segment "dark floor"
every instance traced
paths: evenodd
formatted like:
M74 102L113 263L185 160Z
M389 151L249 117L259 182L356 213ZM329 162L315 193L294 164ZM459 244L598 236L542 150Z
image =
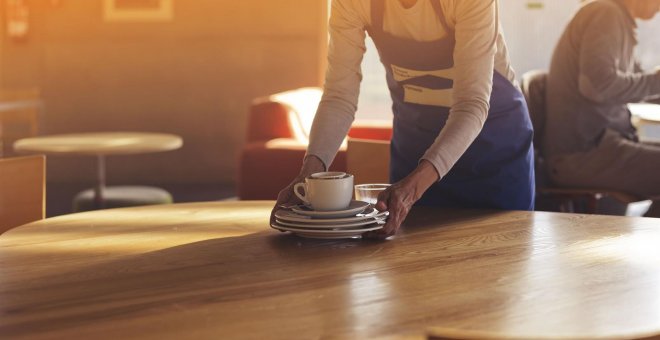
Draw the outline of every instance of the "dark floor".
M154 185L168 191L173 197L175 203L223 200L233 199L235 196L235 190L232 184L210 183L196 183L192 184L170 184ZM81 191L90 188L89 184L71 183L48 183L46 195L46 213L47 217L51 217L71 213L73 199L76 194Z

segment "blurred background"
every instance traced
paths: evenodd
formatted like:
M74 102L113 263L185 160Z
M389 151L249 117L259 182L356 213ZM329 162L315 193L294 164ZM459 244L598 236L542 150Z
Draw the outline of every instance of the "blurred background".
M39 134L103 131L136 131L172 133L183 137L182 149L165 153L112 157L107 162L108 183L145 184L159 185L173 192L176 201L235 198L238 154L245 143L248 112L253 99L296 88L321 85L324 71L327 35L328 0L0 0L0 89L37 88L43 104L39 114ZM547 68L553 48L566 23L579 5L580 0L500 0L501 20L517 75L532 69ZM96 175L95 159L82 157L49 157L47 170L49 215L57 214L70 204L70 196L93 182ZM363 64L364 74L358 119L391 120L383 70L374 48L369 48ZM655 36L660 28L660 19L641 24L640 50L645 67L660 65L660 40Z

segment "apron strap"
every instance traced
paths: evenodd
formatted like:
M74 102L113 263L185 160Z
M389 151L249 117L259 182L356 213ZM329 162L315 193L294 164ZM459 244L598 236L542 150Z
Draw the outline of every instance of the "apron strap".
M440 2L440 0L431 0L433 6L440 22L447 34L449 34L453 33L453 31L449 26L447 22L446 18L443 12ZM417 1L421 1L423 0L419 0Z
M379 32L383 32L383 21L385 6L385 0L371 0L371 28L376 30ZM440 0L430 0L432 4L441 25L445 31L449 34L453 33L453 31L448 24L440 3ZM417 0L420 1L428 1L426 0Z
M384 8L385 0L371 0L371 28L378 32L383 32L383 26Z

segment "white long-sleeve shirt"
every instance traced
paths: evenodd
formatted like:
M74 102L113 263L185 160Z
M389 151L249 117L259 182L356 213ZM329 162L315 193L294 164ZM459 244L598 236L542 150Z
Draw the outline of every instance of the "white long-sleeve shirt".
M454 56L452 105L446 125L422 158L432 163L441 178L448 172L480 132L487 117L492 86L493 69L517 85L500 28L497 0L440 0L443 13L450 28L454 30L456 41ZM323 96L315 117L310 136L310 143L307 154L317 156L328 168L355 118L359 93L359 87L362 76L360 67L365 48L366 29L371 23L371 0L333 0L330 21L330 39L327 70ZM385 0L385 11L383 19L383 30L393 35L418 41L432 41L447 35L434 10L431 0L418 0L414 6L406 8L397 0Z

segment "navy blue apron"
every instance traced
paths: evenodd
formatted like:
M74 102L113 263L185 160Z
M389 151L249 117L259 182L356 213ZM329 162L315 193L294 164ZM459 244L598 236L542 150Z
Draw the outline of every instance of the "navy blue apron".
M489 113L482 131L445 177L430 187L417 204L432 206L516 210L534 210L533 130L523 95L510 81L494 71ZM371 0L371 26L366 29L376 45L387 74L387 81L393 102L394 121L391 149L390 179L393 184L404 178L414 170L425 152L434 142L447 120L451 105L452 76L447 71L452 69L455 44L454 32L449 27L443 14L439 0L431 0L439 20L447 33L446 37L434 41L422 42L397 37L383 31L383 21L385 0Z

